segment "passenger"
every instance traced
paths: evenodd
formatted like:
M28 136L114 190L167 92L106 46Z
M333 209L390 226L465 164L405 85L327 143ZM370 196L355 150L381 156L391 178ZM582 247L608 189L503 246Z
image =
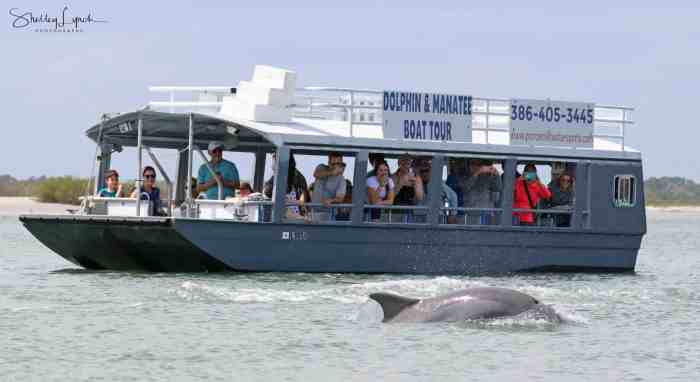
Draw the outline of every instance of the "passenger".
M464 193L460 185L467 177L466 164L466 160L463 158L450 158L448 162L448 176L445 183L454 191L457 196L458 206L464 207ZM464 213L460 211L457 215L463 215Z
M541 199L551 199L551 194L548 188L539 181L536 168L534 164L528 163L524 169L523 175L516 178L514 186L514 195L513 208L518 209L536 209ZM515 211L513 215L515 219L514 224L523 225L535 225L534 213L530 212L519 212Z
M377 165L382 162L385 162L385 158L384 154L380 153L370 153L369 156L369 162L372 168L372 170L368 172L367 177L368 178L376 175L376 170L375 170Z
M248 181L242 181L239 190L239 196L242 198L246 198L251 194L253 193L252 187Z
M443 215L446 215L448 224L456 224L457 220L457 213L456 209L458 206L458 200L457 195L454 190L447 185L444 181L440 180L441 184L441 208L447 207L447 212ZM431 179L432 167L432 158L421 158L415 162L417 162L416 166L423 183L425 198L418 204L427 205L429 198L428 196L429 192L429 184Z
M573 207L575 197L572 178L570 174L566 172L559 175L557 184L551 185L550 190L552 195L549 204L549 208L560 209L565 209ZM566 227L570 226L571 216L570 214L554 214L554 219L556 227Z
M346 192L346 183L343 174L345 167L341 153L333 152L328 155L328 165L321 164L317 166L314 172L314 176L315 180L311 197L313 203L321 204L326 207L314 207L312 211L315 211L313 218L317 221L325 221L330 220L331 212L329 208L332 204L338 204L343 202Z
M336 220L343 221L348 221L350 220L352 208L348 207L344 207L342 208L338 208L336 215ZM352 204L352 182L346 178L346 193L342 204Z
M156 172L154 168L150 166L145 166L142 173L143 181L142 186L140 190L134 189L129 197L136 198L140 195L140 199L150 201L153 215L158 216L165 215L161 208L160 189L156 185Z
M197 190L197 179L193 177L190 182L191 182L191 195L192 199L196 199L198 198L200 194Z
M375 168L375 175L367 179L367 188L369 205L393 205L395 194L395 185L389 174L389 168L387 163L384 160L383 162L379 162ZM373 222L378 222L381 217L381 209L377 208L372 208L370 211L370 217Z
M98 191L97 196L100 197L124 197L124 194L122 186L119 182L119 175L117 171L111 169L106 171L104 176L106 182L106 186Z
M502 191L502 183L500 175L497 170L490 161L484 161L477 159L473 159L469 161L470 176L463 181L460 186L464 193L464 206L467 208L479 208L490 209L496 207L497 198L496 195ZM470 219L470 224L486 225L491 224L493 211L471 211L466 214Z
M394 202L395 205L414 205L423 200L424 196L424 189L422 179L418 176L416 176L413 167L413 158L409 155L406 154L399 157L398 162L399 169L392 175L392 180L396 187L396 194Z
M293 200L298 201L302 204L311 200L306 179L296 166L296 162L293 154L290 154L289 160L287 181L288 185L286 193L287 197L292 196ZM272 153L273 167L273 174L265 183L263 187L263 193L266 197L271 199L273 195L274 185L274 173L276 166L276 154ZM299 213L304 214L303 209Z
M224 146L223 142L213 141L208 145L208 151L211 157L210 164L216 174L215 176L221 181L223 188L223 192L222 199L235 196L235 191L240 185L239 174L235 164L223 158L223 150ZM218 194L218 184L216 180L209 170L207 164L202 164L199 169L198 174L198 183L197 192L206 192L206 198L213 200L219 199Z

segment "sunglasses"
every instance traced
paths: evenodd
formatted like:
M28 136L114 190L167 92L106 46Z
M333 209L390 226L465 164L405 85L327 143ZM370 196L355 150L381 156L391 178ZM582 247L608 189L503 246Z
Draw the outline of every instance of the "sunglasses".
M143 176L145 177L143 178L148 179L154 179L157 177L153 174L147 174Z

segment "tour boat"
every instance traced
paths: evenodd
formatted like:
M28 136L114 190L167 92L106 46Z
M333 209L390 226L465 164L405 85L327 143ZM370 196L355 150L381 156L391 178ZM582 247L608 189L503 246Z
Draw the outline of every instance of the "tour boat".
M632 125L632 108L591 103L522 98L498 99L434 91L374 90L331 87L296 87L297 72L259 64L251 79L233 86L205 87L162 86L149 88L164 97L140 109L105 116L86 131L97 146L93 193L85 196L79 212L56 215L29 214L19 217L27 229L48 248L79 267L97 270L172 272L208 272L212 271L279 272L381 273L441 275L528 272L634 272L637 255L646 230L641 153L625 144L625 130ZM205 152L211 141L223 142L226 152L252 153L252 189L262 191L265 173L274 152L274 185L288 185L288 168L291 155L323 157L337 151L353 166L344 176L353 184L348 203L326 206L308 201L301 205L289 198L284 188L275 187L272 197L204 199L194 196L191 180L197 173L193 160L208 161ZM390 160L405 156L420 159L426 168L425 199L417 205L369 205L367 186L370 154L379 154ZM105 183L104 178L113 157L123 150L137 151L136 183L140 185L145 152L167 184L161 191L163 211L154 211L152 200L95 197ZM475 175L469 165L474 159L494 167L501 189L490 191L495 204L480 208L448 203L443 187L451 174L462 182ZM555 182L564 172L573 179L571 204L553 207L545 203L514 208L515 187L524 180L523 166L535 163L541 183ZM165 168L156 153L168 150L178 158L174 169ZM331 211L328 219L315 219L317 209ZM290 205L305 212L304 216L289 216ZM517 218L527 213L533 218L529 225ZM350 211L342 220L338 210ZM219 196L225 185L218 181Z

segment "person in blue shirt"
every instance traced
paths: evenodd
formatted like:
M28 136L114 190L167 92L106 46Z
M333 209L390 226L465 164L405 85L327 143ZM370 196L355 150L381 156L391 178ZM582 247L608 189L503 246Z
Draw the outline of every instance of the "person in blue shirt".
M223 151L224 145L222 142L214 141L209 144L208 149L211 159L209 163L222 183L223 187L223 192L222 199L235 196L235 191L240 185L239 174L235 164L227 160L223 159ZM218 185L216 180L209 170L206 164L202 164L199 169L197 180L197 193L205 192L207 199L214 200L219 199L218 194Z
M119 175L117 171L109 169L111 170L106 171L105 174L106 187L99 190L97 194L98 197L125 197L122 186L119 182Z
M156 172L154 168L150 166L145 166L142 174L143 178L143 184L139 191L134 189L130 197L135 198L140 194L141 200L147 200L152 202L153 214L157 216L164 214L161 208L161 200L159 188L155 186L156 182Z

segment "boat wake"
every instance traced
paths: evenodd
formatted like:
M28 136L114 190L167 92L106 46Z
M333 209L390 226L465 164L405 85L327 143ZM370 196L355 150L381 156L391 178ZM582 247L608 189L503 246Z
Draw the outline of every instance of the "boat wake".
M381 322L382 315L380 307L368 299L369 294L380 292L390 292L405 296L423 298L468 288L489 286L488 280L453 277L411 277L407 278L373 277L362 279L355 277L334 277L294 279L281 276L271 281L267 275L265 282L255 279L247 279L238 286L231 286L231 279L204 279L184 281L171 292L183 300L212 303L270 304L281 303L294 304L312 301L324 301L358 306L354 314L347 316L348 320L364 323ZM554 302L556 309L551 311L526 312L518 316L505 319L484 320L467 324L481 327L547 327L560 323L588 324L587 318L577 313L575 305L569 305L576 301L576 292L569 291L523 283L520 279L512 288L528 293L548 303ZM561 300L567 301L561 304Z

